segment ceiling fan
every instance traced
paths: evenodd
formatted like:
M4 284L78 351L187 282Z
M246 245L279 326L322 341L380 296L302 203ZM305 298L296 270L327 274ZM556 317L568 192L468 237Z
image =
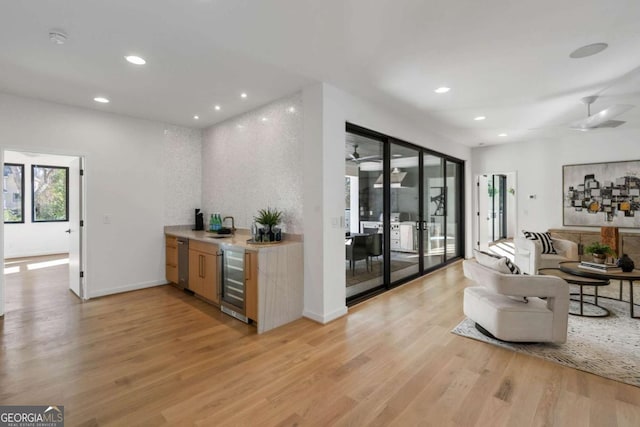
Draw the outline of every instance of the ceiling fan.
M358 144L354 144L354 151L348 155L348 157L344 160L349 160L358 163L366 161L381 161L381 159L379 155L374 155L361 157L360 153L357 152L358 146Z
M621 104L613 105L598 112L591 115L591 106L599 97L595 95L582 98L581 100L587 107L587 117L583 119L574 122L570 124L570 128L575 130L586 131L599 128L615 128L627 122L618 120L612 120L616 117L629 110L634 107L633 105Z

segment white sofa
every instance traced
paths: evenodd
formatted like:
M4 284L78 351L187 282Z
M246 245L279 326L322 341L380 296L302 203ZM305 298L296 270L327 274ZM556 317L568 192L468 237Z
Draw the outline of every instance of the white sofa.
M466 316L498 339L511 342L547 342L562 343L566 341L569 304L569 285L562 279L552 276L523 275L505 274L484 266L473 260L464 260L463 267L465 276L474 282L473 286L465 288L464 295L463 310ZM519 301L514 297L527 297L528 302Z
M536 241L527 239L523 237L514 237L514 243L515 249L514 262L520 268L523 273L532 274L537 274L538 270L542 268L557 268L560 262L569 261L579 261L578 249L578 245L574 242L562 239L552 238L552 242L557 254L541 254L542 250L541 245L535 243Z

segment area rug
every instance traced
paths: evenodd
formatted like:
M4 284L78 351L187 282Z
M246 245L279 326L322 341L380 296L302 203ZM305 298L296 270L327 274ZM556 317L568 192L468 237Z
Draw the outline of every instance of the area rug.
M561 344L518 344L506 343L485 336L476 329L473 321L467 318L454 328L452 332L459 335L492 344L521 353L541 358L607 378L635 386L640 388L640 319L629 318L629 303L600 298L599 304L609 309L611 316L600 318L591 318L569 315L567 343ZM577 303L572 302L571 311L578 310Z

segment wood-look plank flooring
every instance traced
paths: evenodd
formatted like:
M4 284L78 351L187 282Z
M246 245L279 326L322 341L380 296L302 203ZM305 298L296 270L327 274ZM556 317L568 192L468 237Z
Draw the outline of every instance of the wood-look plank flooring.
M254 328L220 313L217 309L168 285L91 300L82 304L67 289L66 266L24 271L29 261L22 260L22 272L6 275L7 312L0 324L0 404L64 404L67 426L227 426L608 426L640 426L640 389L535 358L450 334L450 330L462 319L462 291L467 283L459 263L351 308L349 315L323 326L303 319L259 336Z

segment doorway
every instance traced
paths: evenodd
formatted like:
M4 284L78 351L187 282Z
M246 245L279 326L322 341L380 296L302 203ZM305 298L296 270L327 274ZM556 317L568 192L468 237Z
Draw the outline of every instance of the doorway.
M345 266L347 303L356 302L374 294L397 286L464 256L462 211L463 213L463 161L347 123L345 149Z
M86 299L86 290L83 282L84 270L84 255L83 214L84 208L83 157L75 156L6 150L3 153L3 212L4 218L2 243L5 263L4 278L11 274L18 274L23 269L41 269L46 273L47 269L55 266L58 277L62 268L68 269L66 286L60 288L61 292L67 292L66 287L80 300ZM7 289L8 279L0 282L2 293ZM0 308L4 314L4 299Z
M487 252L490 246L498 242L514 238L516 227L516 177L515 173L489 173L476 176L476 186L477 190L476 199L477 231L476 248Z

